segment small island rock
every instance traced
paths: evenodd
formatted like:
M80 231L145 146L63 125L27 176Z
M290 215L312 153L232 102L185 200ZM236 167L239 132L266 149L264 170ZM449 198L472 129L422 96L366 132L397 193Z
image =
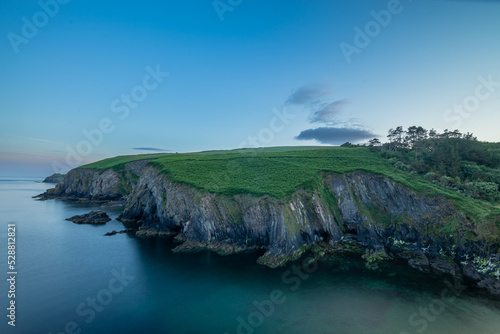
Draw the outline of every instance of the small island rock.
M89 213L81 215L76 215L70 218L65 219L74 223L79 224L104 224L112 219L105 213L106 212L99 210L95 210L97 211L92 211Z

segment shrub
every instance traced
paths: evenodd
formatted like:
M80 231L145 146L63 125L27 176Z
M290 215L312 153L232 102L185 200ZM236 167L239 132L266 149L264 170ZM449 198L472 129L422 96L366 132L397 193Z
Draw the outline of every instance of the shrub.
M439 180L441 186L446 187L450 185L452 180L450 177L446 176L442 176Z
M486 200L490 201L494 201L499 200L500 196L498 184L491 182L470 182L465 185L465 188L469 195L474 198Z
M432 181L436 180L436 173L433 172L429 172L425 174L424 178L429 181Z

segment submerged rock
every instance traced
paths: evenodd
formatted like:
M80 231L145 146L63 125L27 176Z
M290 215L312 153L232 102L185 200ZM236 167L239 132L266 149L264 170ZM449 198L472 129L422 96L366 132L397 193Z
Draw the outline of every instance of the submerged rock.
M113 235L127 233L132 232L135 230L131 228L130 228L128 229L127 229L119 231L114 230L110 232L105 233L104 236L111 236Z
M136 231L136 236L141 237L168 237L176 235L176 233L171 231L159 230L160 229L150 228L146 228L142 226Z
M97 211L92 211L89 213L81 215L76 215L70 218L65 219L74 223L79 224L104 224L112 219L105 213L106 212L99 210L95 210Z

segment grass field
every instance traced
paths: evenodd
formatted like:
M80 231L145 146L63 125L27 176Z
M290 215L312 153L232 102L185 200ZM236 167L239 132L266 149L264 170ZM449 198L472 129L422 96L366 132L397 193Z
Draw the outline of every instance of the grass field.
M122 156L104 160L80 167L85 168L106 169L111 168L120 169L123 164L134 161L150 159L152 165L156 166L174 181L189 184L197 188L228 195L243 193L250 193L258 196L267 194L277 198L282 198L295 192L297 188L313 185L319 178L322 171L340 174L355 171L367 171L372 173L388 175L396 173L402 174L376 153L364 148L287 147L276 147L256 150L246 149L227 151L210 151L195 153L173 154L160 154L133 156Z

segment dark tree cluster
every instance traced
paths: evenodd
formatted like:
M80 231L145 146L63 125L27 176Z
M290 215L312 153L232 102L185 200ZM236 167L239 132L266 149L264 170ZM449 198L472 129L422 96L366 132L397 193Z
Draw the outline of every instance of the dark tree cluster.
M394 129L390 129L387 136L388 142L383 145L377 137L369 141L371 147L381 152L382 156L388 159L395 167L412 173L421 174L430 181L445 187L465 194L472 197L492 201L498 201L500 197L499 187L500 183L500 148L497 144L481 142L471 133L462 133L458 130L451 131L445 130L442 134L433 129L428 130L420 126L412 126L407 129L399 126Z

